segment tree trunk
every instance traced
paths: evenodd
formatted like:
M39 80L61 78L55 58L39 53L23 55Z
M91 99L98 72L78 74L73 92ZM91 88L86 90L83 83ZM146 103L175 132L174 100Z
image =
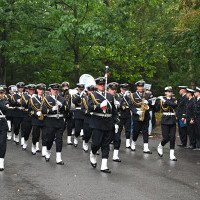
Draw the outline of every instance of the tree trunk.
M75 26L74 39L74 45L73 43L74 47L74 56L75 72L75 84L79 82L79 75L80 77L79 72L79 44L78 35L77 33L76 26L78 26L78 21ZM76 18L78 18L77 12L77 10L75 7L74 9L74 18L78 19Z
M3 53L5 49L5 47L3 47L0 52L0 84L5 84L5 55L4 57ZM4 29L4 30L1 35L1 40L3 41L7 40L6 39L7 34L6 36L5 23L3 27Z

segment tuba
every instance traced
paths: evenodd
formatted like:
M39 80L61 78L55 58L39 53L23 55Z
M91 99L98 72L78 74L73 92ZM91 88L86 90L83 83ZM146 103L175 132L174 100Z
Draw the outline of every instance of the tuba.
M141 110L142 112L140 116L139 115L139 120L142 121L144 121L146 111L149 110L149 106L143 102L145 101L146 90L145 89L143 96L143 98L141 104Z
M79 83L86 85L85 86L85 88L91 85L94 85L95 87L96 83L94 79L91 75L87 74L85 74L81 75L81 77L79 79Z

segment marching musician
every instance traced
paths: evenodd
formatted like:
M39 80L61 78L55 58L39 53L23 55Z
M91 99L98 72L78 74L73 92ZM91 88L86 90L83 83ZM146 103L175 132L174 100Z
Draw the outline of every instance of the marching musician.
M74 116L73 116L74 114L72 110L69 110L69 112L65 114L65 121L67 129L67 135L68 133L67 139L67 143L68 145L72 145L72 130L73 130L75 125L74 122ZM64 97L69 108L71 108L71 95L69 93L69 82L65 81L61 84L61 85L63 92L60 94Z
M104 77L100 77L95 80L96 81L96 85L97 91L95 91L89 95L88 100L88 108L91 113L92 111L92 114L90 122L90 127L92 130L92 140L90 156L90 161L93 168L96 168L97 164L97 156L96 154L97 152L101 147L102 155L101 171L105 173L110 173L112 172L108 169L107 162L109 155L109 146L113 130L114 125L117 133L119 126L119 118L114 103L114 96L108 93L105 93L105 84L106 80Z
M18 82L16 85L18 91L12 97L11 106L16 108L13 111L14 119L13 117L14 134L14 138L13 138L16 145L19 145L19 133L20 127L24 117L24 109L21 104L23 91L25 86L24 82ZM21 145L25 144L24 143L24 137L25 136L21 135Z
M145 81L139 81L135 83L135 84L137 88L137 91L133 93L131 93L131 97L129 100L129 105L131 112L132 110L133 129L133 136L131 146L131 150L134 151L135 151L136 146L136 142L140 133L141 130L143 135L144 147L143 152L147 154L151 154L153 153L149 150L148 143L149 136L148 135L149 120L150 118L149 111L149 107L151 102L149 101L150 97L150 94L146 93L145 94L144 87Z
M56 163L59 165L64 165L64 163L62 160L61 154L63 143L63 133L65 128L64 115L65 112L68 112L68 106L67 106L65 98L60 95L58 95L59 93L59 89L60 85L58 83L54 83L49 85L51 89L51 94L45 97L44 98L44 102L42 106L42 114L46 115L44 118L44 124L46 133L47 149L45 157L45 160L48 162L50 160L51 152L51 148L53 144L54 139L56 143Z
M85 92L84 89L85 88L84 84L82 84L78 83L77 86L77 92L78 90L77 94L73 94L72 97L72 101L75 106L74 115L75 125L75 129L74 146L77 147L78 145L78 138L80 135L83 136L83 129L84 115L81 110L81 101L82 101L81 99L85 96Z
M88 95L93 92L95 91L95 87L94 85L90 85L86 87L87 93L87 95L82 98L81 109L82 113L83 111L84 116L84 120L83 129L84 133L83 140L83 150L86 152L88 152L88 147L89 149L88 143L92 135L92 131L89 125L90 119L91 119L91 115L88 109Z
M130 92L128 90L129 84L125 83L124 84L120 84L120 90L121 92L119 94L121 100L120 103L120 111L119 115L120 117L119 132L120 136L124 126L125 129L126 143L126 148L131 148L130 138L131 136L131 115L129 106L128 101L129 103L129 98Z
M29 84L28 86L27 84L27 93L22 94L22 97L21 104L24 109L24 116L23 120L21 124L21 132L23 133L24 139L24 143L22 147L22 150L26 150L26 149L28 145L28 141L32 128L32 119L29 112L29 105L30 99L35 93L35 87L37 87L33 84Z
M44 117L42 113L42 106L44 99L44 95L46 87L46 85L42 83L40 83L36 85L37 95L32 96L31 100L30 98L29 110L31 114L32 118L32 154L35 155L37 151L38 153L39 145L40 133L42 130L42 157L45 157L47 149L46 137L46 133L45 131L43 117Z
M117 130L115 126L113 126L113 132L111 140L113 141L114 148L113 155L113 161L116 162L121 162L121 159L119 157L119 150L121 143L121 133L120 133L118 128ZM114 104L117 111L117 112L119 111L121 99L119 98L119 94L117 94L117 88L119 84L115 82L112 82L108 84L108 93L112 95L114 98ZM119 116L119 113L118 114ZM120 122L119 123L120 125Z
M175 145L176 133L176 115L175 110L177 106L177 102L176 98L173 97L173 91L171 86L169 86L165 88L165 97L159 97L160 101L158 105L156 107L156 111L157 111L161 110L163 114L162 117L161 122L162 136L163 138L161 142L158 146L157 148L158 154L161 158L163 155L163 148L169 141L170 143L170 160L173 161L177 161L177 159L174 154Z
M17 87L14 85L10 85L8 88L9 92L10 93L6 94L6 97L9 102L10 107L9 105L7 112L6 110L6 117L8 125L8 128L7 139L9 142L12 138L12 127L14 114L13 109L14 111L14 107L11 107L12 95L15 93L12 90L12 88Z
M0 171L3 171L4 169L4 161L6 150L7 135L8 127L6 118L5 113L8 110L9 102L7 101L3 98L4 94L4 88L2 87L0 87Z

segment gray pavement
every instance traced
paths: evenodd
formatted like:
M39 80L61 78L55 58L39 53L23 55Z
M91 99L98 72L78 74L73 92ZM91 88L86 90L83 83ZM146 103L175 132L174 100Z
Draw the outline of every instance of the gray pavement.
M142 151L142 137L137 143L137 152L132 152L124 147L125 139L123 135L123 140L120 152L120 157L123 163L116 163L112 161L112 151L111 151L108 165L112 172L111 174L105 174L100 172L100 155L98 158L98 166L96 170L92 168L89 161L89 153L85 153L81 148L81 142L77 148L72 146L68 146L65 138L63 149L63 156L64 166L58 166L55 162L55 144L52 150L51 162L47 163L39 152L35 157L31 153L30 143L27 151L22 151L20 146L16 146L13 142L8 142L5 166L5 171L0 173L0 200L55 200L59 199L76 200L108 200L106 199L120 200L200 200L200 152L179 148L175 149L178 162L169 161L169 145L166 145L163 158L159 158L156 151L156 147L159 142L159 138L150 139L150 148L154 153L151 155L144 155Z

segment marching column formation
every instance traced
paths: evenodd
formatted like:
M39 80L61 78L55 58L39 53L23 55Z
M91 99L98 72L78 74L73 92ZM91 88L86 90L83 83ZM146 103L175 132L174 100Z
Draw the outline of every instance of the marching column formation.
M65 80L62 84L56 83L50 84L48 90L46 90L46 85L42 83L36 85L32 84L25 85L25 83L20 82L15 85L11 85L7 88L5 85L0 86L0 171L4 171L4 167L7 141L11 141L12 137L15 144L17 145L21 142L22 150L28 151L29 138L32 132L32 146L30 147L32 155L40 154L40 146L42 146L41 156L49 163L51 157L53 144L55 143L56 149L56 164L60 165L64 165L62 153L64 131L67 130L67 145L75 144L72 148L77 147L80 135L83 141L82 148L88 155L92 168L97 168L97 157L101 149L101 161L100 170L104 173L112 173L108 166L108 158L113 144L113 149L112 160L119 163L124 160L120 158L121 142L124 132L125 148L136 153L136 144L140 133L143 137L143 153L148 154L153 154L149 147L149 134L152 130L152 124L153 114L150 118L150 112L162 112L161 123L162 140L157 147L158 158L162 159L164 154L164 148L168 142L170 151L169 156L170 161L177 161L175 154L176 128L178 124L180 140L178 147L197 151L200 150L200 88L198 87L194 90L185 86L178 86L180 97L177 102L171 86L164 87L164 96L154 97L151 91L151 85L142 80L135 83L136 91L131 92L127 89L134 87L126 83L119 84L116 82L107 83L107 75L104 77L100 77L96 79L90 79L78 82L75 89L69 89L70 83ZM119 87L121 93L117 93ZM8 95L5 93L8 88ZM59 91L62 86L62 92ZM74 135L74 141L71 140Z

